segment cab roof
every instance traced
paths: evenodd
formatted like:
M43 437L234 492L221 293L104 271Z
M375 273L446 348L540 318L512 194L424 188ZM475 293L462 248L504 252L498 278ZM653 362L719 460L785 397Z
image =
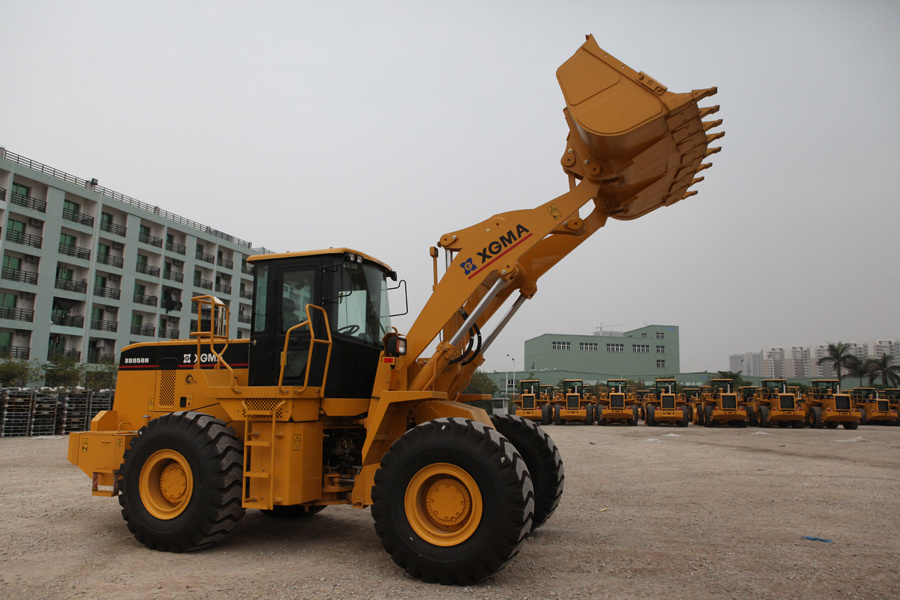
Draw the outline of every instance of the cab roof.
M353 254L361 256L367 261L374 263L382 267L389 272L392 270L390 266L375 258L362 252L352 249L344 247L326 249L269 254L253 255L247 258L248 263L260 262L264 261L298 257L306 257L328 255L338 255Z

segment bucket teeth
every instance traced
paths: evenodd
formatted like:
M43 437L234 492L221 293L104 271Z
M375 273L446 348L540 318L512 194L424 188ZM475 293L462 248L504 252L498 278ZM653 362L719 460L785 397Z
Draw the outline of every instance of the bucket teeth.
M720 132L717 132L712 134L708 134L706 137L707 144L708 144L714 141L723 137L724 137L725 133L724 131Z
M717 87L706 88L708 89L698 90L692 90L693 99L698 102L703 99L715 95L717 92Z
M708 148L704 156L705 157L707 157L717 153L721 151L723 149L720 147L716 147L714 148Z
M699 108L699 115L701 119L705 118L707 116L715 113L719 111L720 105L715 105L715 106Z
M692 186L700 182L704 181L705 178L703 177L695 177L691 182L688 187Z
M718 120L714 121L702 122L703 127L703 131L709 131L707 130L720 126L723 122L722 118Z
M712 167L712 163L704 163L700 165L701 166L697 169L696 173L698 173L711 167Z

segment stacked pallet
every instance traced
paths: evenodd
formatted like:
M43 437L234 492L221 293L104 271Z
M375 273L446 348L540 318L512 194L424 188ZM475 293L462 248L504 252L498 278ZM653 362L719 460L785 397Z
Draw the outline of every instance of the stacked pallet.
M3 408L0 414L0 437L29 436L30 432L34 394L34 390L27 388L5 388L3 392Z
M59 405L59 391L55 388L40 388L34 392L33 400L32 415L29 430L29 435L36 436L48 436L56 434L56 424Z
M87 431L90 427L89 410L91 391L83 388L73 388L60 395L61 412L58 416L56 430L57 434L67 434L73 432Z
M91 392L89 407L88 429L91 420L100 412L104 410L111 410L113 401L114 394L114 390L102 390Z

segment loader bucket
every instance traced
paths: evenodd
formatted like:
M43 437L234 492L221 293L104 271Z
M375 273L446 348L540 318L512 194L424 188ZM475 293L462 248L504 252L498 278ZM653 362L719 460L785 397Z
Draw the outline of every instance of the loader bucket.
M695 174L711 165L702 163L706 157L721 149L708 147L712 141L723 136L724 132L708 134L708 130L721 124L721 120L703 123L702 118L717 111L719 106L701 109L696 102L717 92L715 88L679 94L668 92L666 87L642 72L636 72L600 48L591 35L581 48L556 71L566 103L566 112L570 130L566 150L561 161L565 171L579 180L586 177L602 184L600 195L594 201L614 218L625 220L635 219L661 206L668 206L697 192L688 190L689 186L703 180Z

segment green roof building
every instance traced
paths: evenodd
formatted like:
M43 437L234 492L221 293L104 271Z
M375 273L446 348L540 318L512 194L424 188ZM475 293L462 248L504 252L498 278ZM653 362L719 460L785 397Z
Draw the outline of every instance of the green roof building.
M526 341L524 349L525 361L523 373L532 373L539 379L542 372L554 372L553 378L581 378L587 381L597 381L620 377L638 380L653 381L658 377L680 373L679 330L677 326L665 325L649 325L644 327L624 332L605 332L599 335L544 334Z

